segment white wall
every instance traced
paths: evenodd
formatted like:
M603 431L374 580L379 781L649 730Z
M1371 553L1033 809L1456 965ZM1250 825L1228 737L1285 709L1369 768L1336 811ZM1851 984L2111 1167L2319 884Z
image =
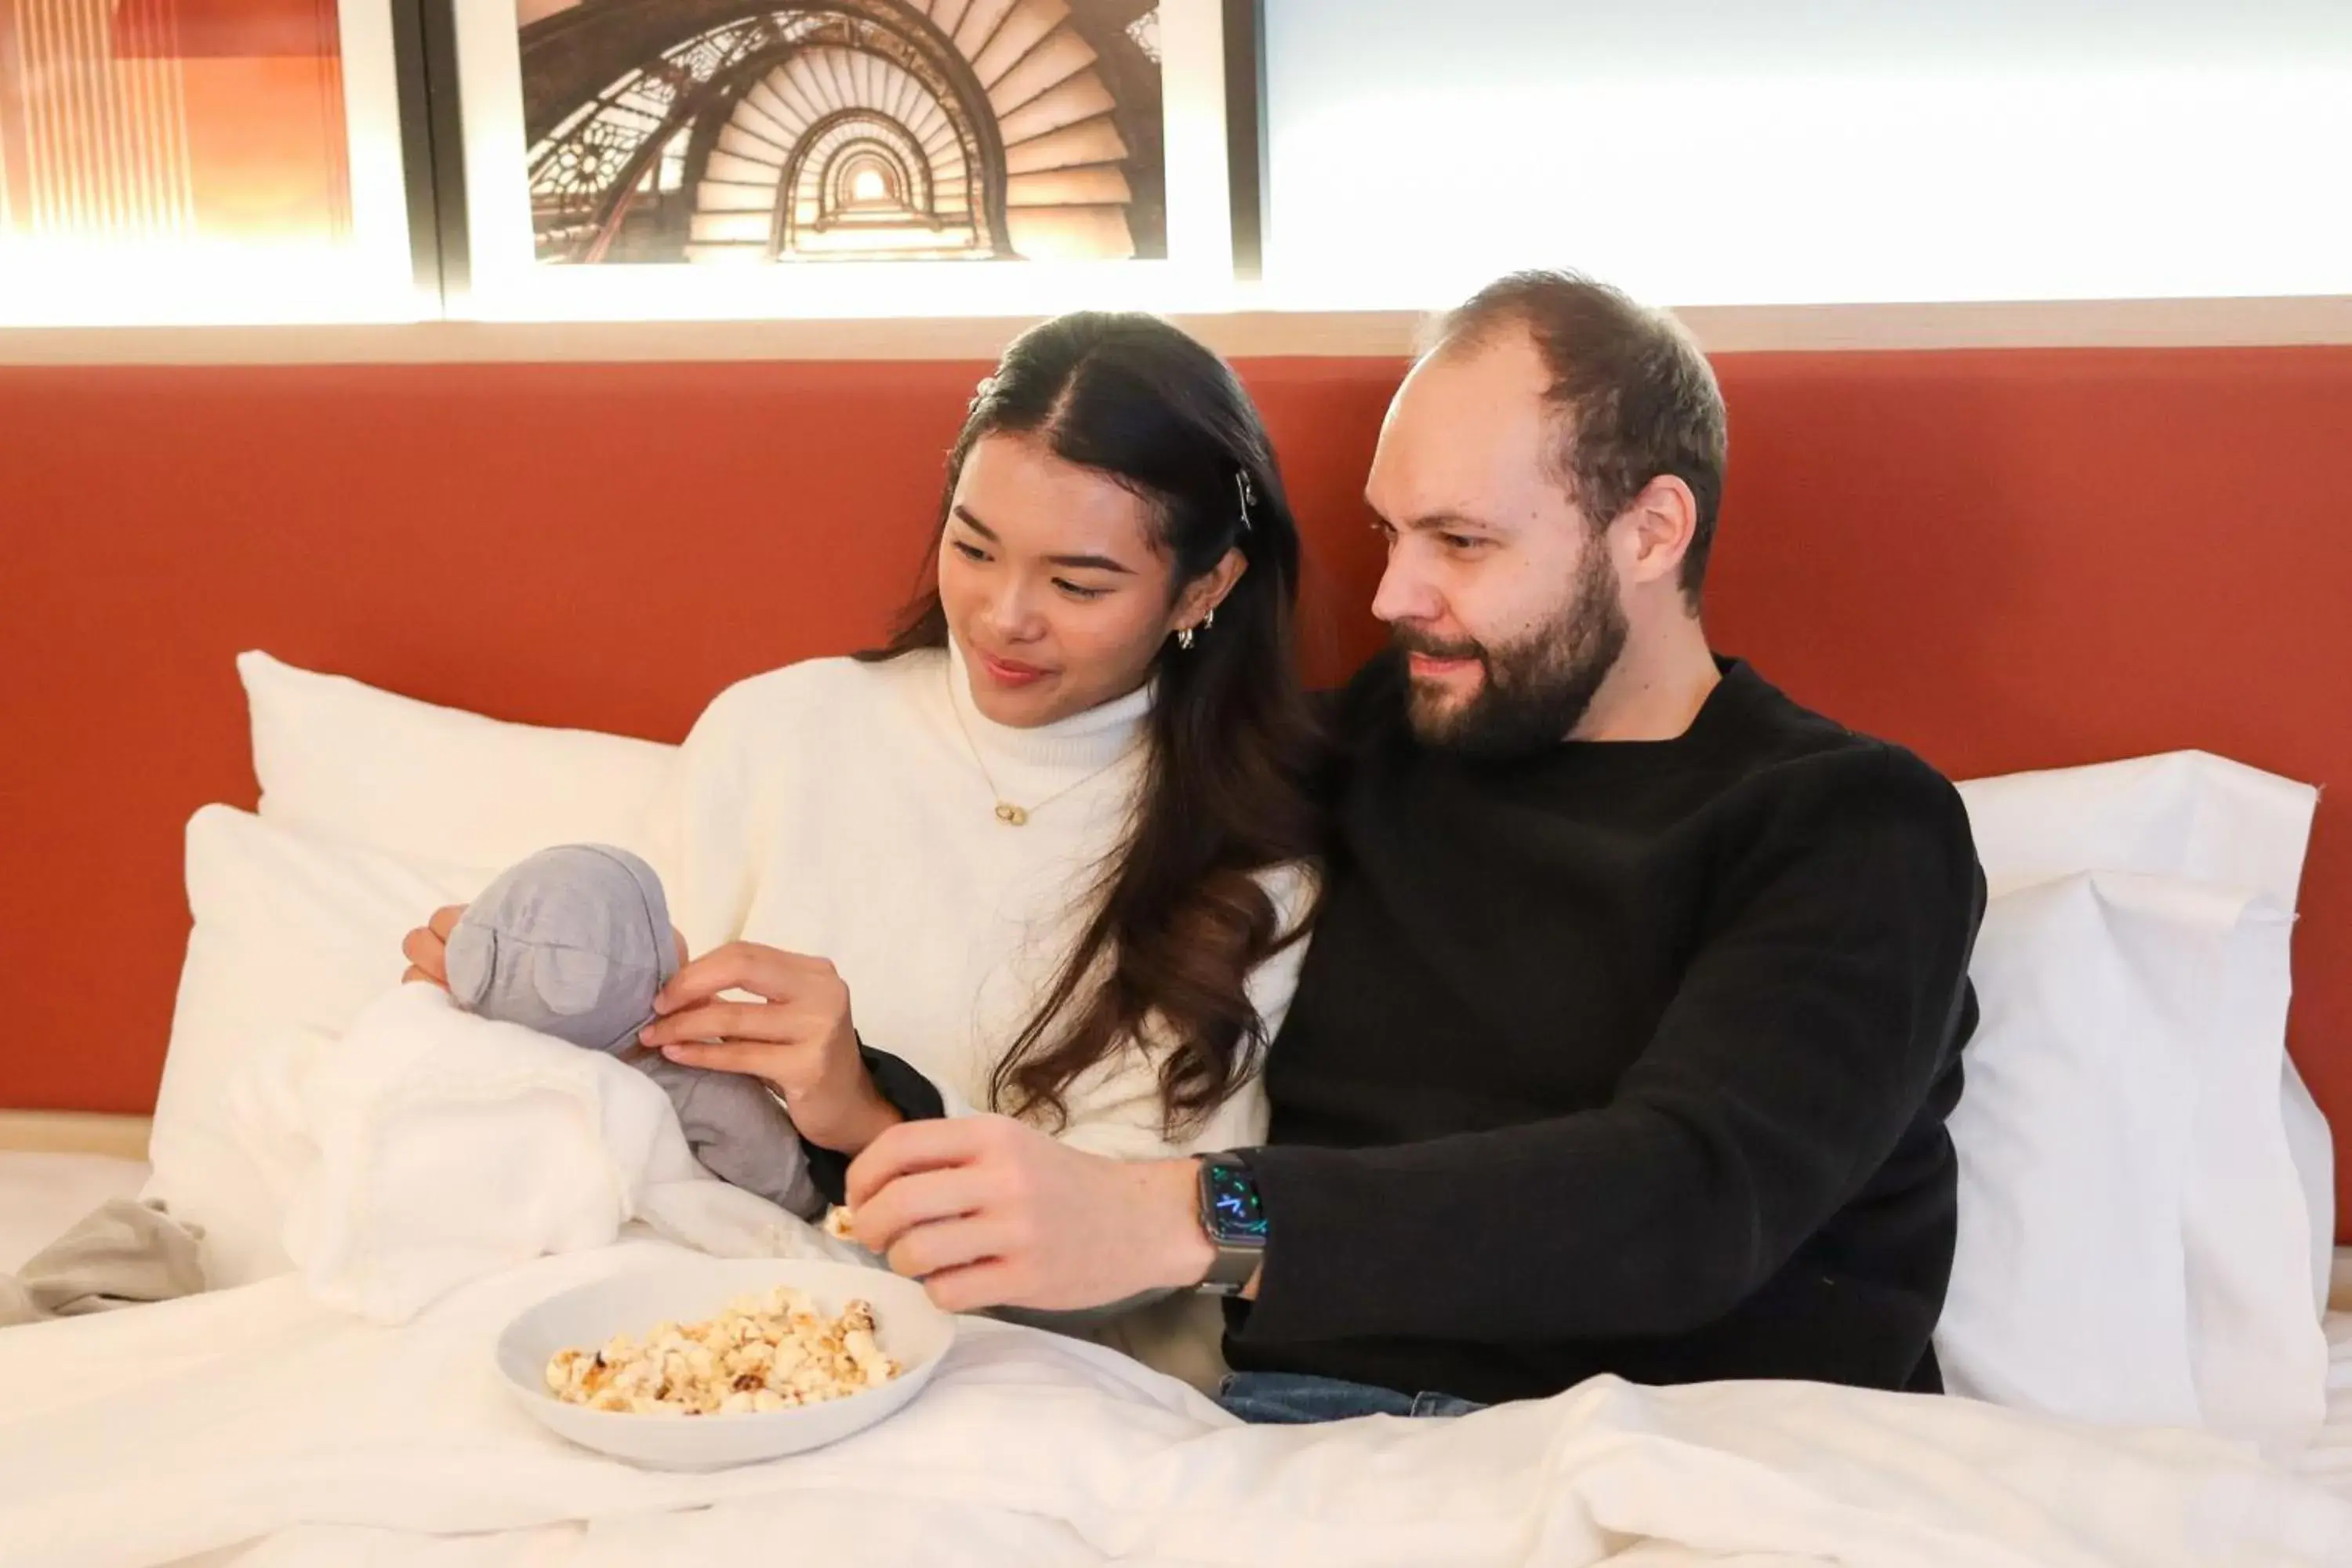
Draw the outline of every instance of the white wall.
M1501 269L1532 264L1577 265L1660 302L1687 305L2352 294L2352 0L1266 0L1270 295L1330 306L1416 308L1446 302Z

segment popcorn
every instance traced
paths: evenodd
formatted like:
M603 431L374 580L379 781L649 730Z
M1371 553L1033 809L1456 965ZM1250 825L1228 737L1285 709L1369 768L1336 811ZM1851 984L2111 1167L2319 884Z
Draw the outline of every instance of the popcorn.
M731 1301L716 1319L690 1324L656 1323L641 1342L625 1334L616 1335L599 1351L565 1348L551 1357L544 1373L548 1391L562 1401L600 1410L665 1416L768 1413L841 1398L888 1383L904 1369L879 1349L873 1307L864 1300L851 1300L837 1318L826 1318L800 1290L782 1287Z
M829 1209L824 1220L822 1228L829 1236L839 1240L855 1242L853 1213L847 1206L835 1205Z

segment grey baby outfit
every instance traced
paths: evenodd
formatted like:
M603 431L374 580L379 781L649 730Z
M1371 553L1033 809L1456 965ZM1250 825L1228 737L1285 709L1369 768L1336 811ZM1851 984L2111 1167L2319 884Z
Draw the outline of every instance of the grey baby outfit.
M654 996L679 968L664 889L649 865L624 850L593 844L543 849L504 872L469 906L447 941L446 969L451 992L457 1004L478 1016L519 1025L633 1062L667 1091L693 1153L713 1173L808 1219L823 1213L825 1204L811 1180L802 1142L785 1110L758 1079L681 1066L635 1045L635 1036L655 1017Z

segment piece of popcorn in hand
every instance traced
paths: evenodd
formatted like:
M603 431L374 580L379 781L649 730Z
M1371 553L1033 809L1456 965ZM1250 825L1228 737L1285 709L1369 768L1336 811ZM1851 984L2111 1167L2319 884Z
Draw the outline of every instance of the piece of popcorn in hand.
M835 1205L829 1209L823 1222L823 1230L829 1236L836 1239L855 1244L854 1217L852 1211L845 1205Z

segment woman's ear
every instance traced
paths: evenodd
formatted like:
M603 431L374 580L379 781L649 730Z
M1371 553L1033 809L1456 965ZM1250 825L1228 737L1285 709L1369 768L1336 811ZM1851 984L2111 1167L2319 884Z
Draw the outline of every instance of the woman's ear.
M1247 570L1247 559L1239 548L1230 548L1215 566L1193 580L1181 595L1170 618L1171 632L1196 627L1222 604Z

